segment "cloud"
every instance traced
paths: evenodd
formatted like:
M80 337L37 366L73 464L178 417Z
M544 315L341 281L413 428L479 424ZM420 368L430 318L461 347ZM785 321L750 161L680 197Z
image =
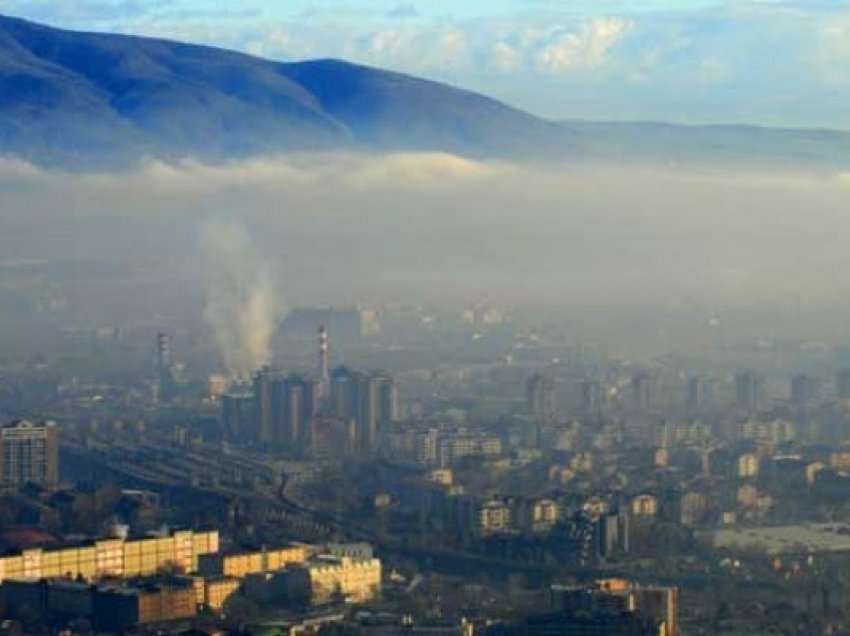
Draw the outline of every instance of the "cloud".
M549 71L559 72L580 69L597 67L604 64L610 51L628 32L634 26L631 22L617 18L607 18L605 19L594 19L573 30L556 27L546 36L535 57L538 68Z

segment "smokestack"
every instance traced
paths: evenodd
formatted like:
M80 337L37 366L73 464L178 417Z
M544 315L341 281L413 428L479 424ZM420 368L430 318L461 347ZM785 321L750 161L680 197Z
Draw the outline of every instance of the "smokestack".
M158 371L161 373L171 367L171 354L169 336L161 332L157 334Z
M173 384L171 350L170 339L167 334L161 332L157 334L157 363L158 369L159 399L165 401L169 400L173 396L174 382Z
M318 392L320 397L324 397L328 389L330 381L329 372L329 340L328 331L325 325L320 325L318 332Z

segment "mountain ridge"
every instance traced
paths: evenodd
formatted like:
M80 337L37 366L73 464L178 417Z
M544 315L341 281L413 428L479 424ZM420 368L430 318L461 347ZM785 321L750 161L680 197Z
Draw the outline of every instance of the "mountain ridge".
M410 75L330 58L282 63L227 49L140 36L64 30L0 14L0 155L13 155L37 164L77 167L127 165L146 157L215 161L294 151L328 150L439 151L475 158L676 163L756 162L769 165L850 166L850 132L825 129L772 128L742 124L684 125L660 122L549 121L476 92Z
M571 134L563 128L476 93L407 75L331 59L300 62L276 62L225 49L137 36L68 31L0 15L0 151L42 161L131 158L143 154L218 158L284 151L358 147L398 150L441 150L479 156L558 148Z

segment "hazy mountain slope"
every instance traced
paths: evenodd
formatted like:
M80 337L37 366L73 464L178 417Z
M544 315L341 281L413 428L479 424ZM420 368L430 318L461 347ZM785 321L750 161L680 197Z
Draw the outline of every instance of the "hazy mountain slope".
M543 146L558 147L557 135L569 136L562 128L482 96L435 83L380 70L332 61L283 64L220 49L131 36L71 32L0 16L0 152L15 152L40 161L130 158L146 153L217 158L265 152L348 146L455 151L472 154L510 154Z
M839 168L850 166L850 133L843 131L815 129L783 129L742 125L677 125L649 122L588 122L566 121L561 123L581 141L586 158L610 161L696 162L707 164L754 163L766 166L798 166Z
M283 73L309 90L319 101L325 111L349 127L358 139L380 147L408 147L503 155L543 155L562 152L570 147L573 136L568 130L478 94L402 74L384 71L336 60L318 60L283 66Z

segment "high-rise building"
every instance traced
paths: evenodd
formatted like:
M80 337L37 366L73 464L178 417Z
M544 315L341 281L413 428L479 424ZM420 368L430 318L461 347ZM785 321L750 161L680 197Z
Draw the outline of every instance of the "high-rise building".
M756 411L762 406L763 398L763 378L756 373L747 371L737 374L735 378L736 394L736 403L739 408L749 411Z
M687 386L687 406L691 409L699 409L704 407L711 399L711 387L708 379L701 376L693 376L688 379Z
M296 375L285 376L280 372L265 368L255 375L253 385L253 420L252 441L261 446L272 447L289 450L302 450L308 447L313 418L316 411L316 394L313 382Z
M284 384L285 380L283 374L266 367L256 373L253 379L254 411L254 423L252 433L253 441L260 445L270 446L275 443L282 425Z
M279 426L277 430L276 442L278 446L291 450L303 450L309 447L311 436L313 421L316 414L316 394L314 382L295 375L291 375L285 379L283 387L283 412L278 416Z
M334 370L331 376L330 407L331 415L354 424L353 448L360 452L374 452L377 448L381 428L385 423L399 420L399 408L397 388L393 378L387 374L380 372L365 374L352 371L343 366Z
M582 408L586 411L597 411L602 407L604 400L604 393L602 383L597 380L585 380L582 384Z
M0 428L0 477L3 487L16 487L31 483L50 486L58 483L58 428L54 422L48 421L37 424L24 420L18 420Z
M817 390L817 382L814 378L806 374L795 374L790 381L790 398L793 403L800 406L808 404L816 398Z
M221 397L223 436L228 439L245 441L251 434L254 421L254 396L249 393L229 393Z
M343 366L333 370L331 375L330 398L330 414L347 421L356 420L358 415L359 393L359 387L362 380L362 375Z
M538 373L528 379L526 386L526 399L529 416L536 422L542 424L550 424L554 422L557 416L557 396L555 380L550 374Z
M386 374L379 372L374 372L369 374L361 381L359 393L359 401L360 411L357 423L357 444L362 452L374 452L377 448L381 428L384 424L398 420L398 407L397 390L393 378Z
M651 374L647 372L640 372L632 376L631 383L633 402L636 407L642 409L646 409L651 408L654 404L655 381Z

